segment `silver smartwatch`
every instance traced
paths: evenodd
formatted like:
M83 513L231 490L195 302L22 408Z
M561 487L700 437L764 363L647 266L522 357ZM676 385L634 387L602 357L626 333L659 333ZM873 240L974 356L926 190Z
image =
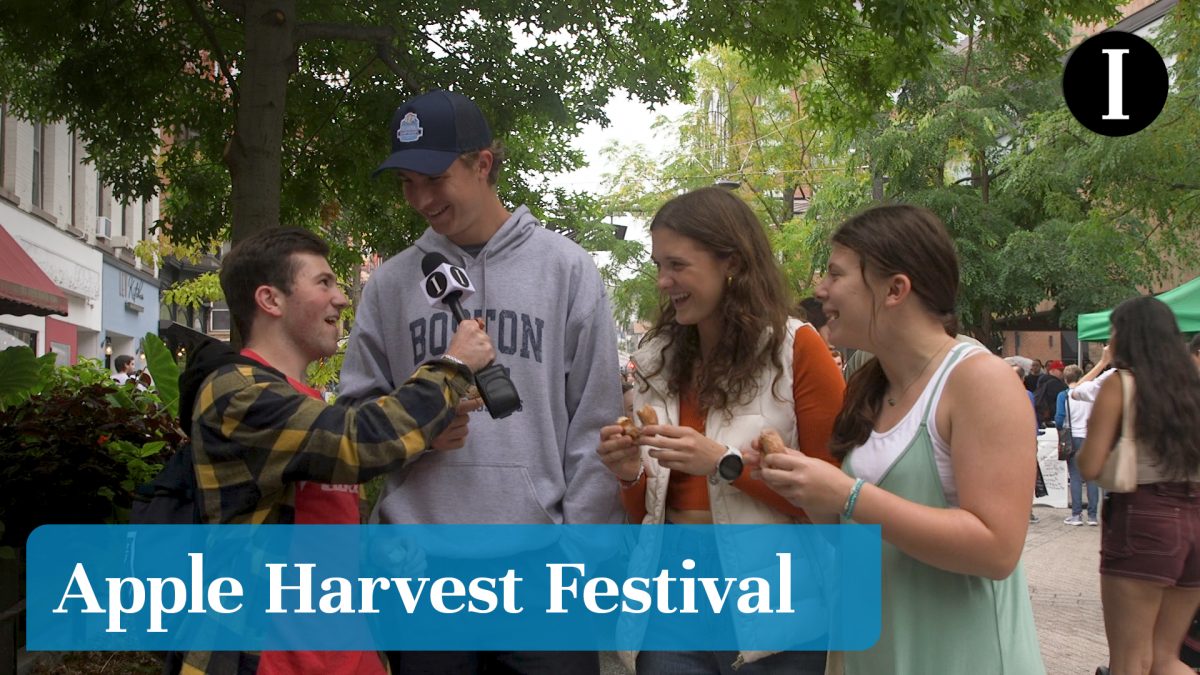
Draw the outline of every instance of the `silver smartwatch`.
M744 464L741 452L736 448L732 446L726 446L726 453L720 457L713 472L709 476L709 480L710 484L716 485L721 482L730 483L742 475Z

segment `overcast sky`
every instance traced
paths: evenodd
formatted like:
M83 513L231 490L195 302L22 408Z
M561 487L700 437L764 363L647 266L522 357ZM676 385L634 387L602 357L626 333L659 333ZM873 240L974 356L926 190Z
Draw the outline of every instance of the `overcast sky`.
M573 141L573 146L584 153L587 165L578 171L550 176L550 182L556 186L599 194L604 190L603 174L616 168L601 156L601 150L612 141L618 141L623 145L642 144L651 156L657 156L678 142L672 129L654 130L652 124L660 114L673 121L677 120L687 108L685 104L674 102L653 111L639 101L631 100L621 94L611 99L605 109L611 124L605 129L594 123L585 126L583 132ZM629 238L640 240L648 245L648 240L639 227L630 227ZM623 222L618 218L618 224L633 224Z

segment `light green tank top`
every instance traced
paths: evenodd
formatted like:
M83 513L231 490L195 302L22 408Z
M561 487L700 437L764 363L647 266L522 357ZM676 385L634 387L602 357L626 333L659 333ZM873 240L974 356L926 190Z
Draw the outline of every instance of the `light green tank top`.
M940 570L908 556L886 541L882 542L882 618L880 640L868 651L844 653L846 675L1045 675L1041 656L1023 566L1019 563L1011 575L1002 581ZM948 507L936 468L928 425L933 424L933 395L929 397L920 426L909 444L880 479L878 486L909 501L941 508ZM927 386L937 387L955 362L972 349L960 346L950 354L936 379ZM853 477L852 452L843 463L844 470Z

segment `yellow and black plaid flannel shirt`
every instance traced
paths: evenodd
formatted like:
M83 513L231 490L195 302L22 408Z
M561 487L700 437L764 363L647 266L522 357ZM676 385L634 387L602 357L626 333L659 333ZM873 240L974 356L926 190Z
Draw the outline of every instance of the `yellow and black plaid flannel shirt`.
M455 405L471 384L463 370L449 363L435 362L420 367L407 382L391 394L354 407L331 405L303 394L275 373L247 364L223 365L206 378L196 397L191 431L200 506L205 524L291 524L294 518L295 482L304 481L340 484L362 483L418 457L451 421ZM253 673L258 664L257 652L190 652L185 655L181 673Z
M354 407L332 405L297 392L287 381L262 368L241 364L222 366L205 380L196 398L191 432L203 522L249 524L293 522L295 483L305 481L339 484L361 484L420 455L453 418L453 408L471 384L461 369L447 363L424 364L393 393Z

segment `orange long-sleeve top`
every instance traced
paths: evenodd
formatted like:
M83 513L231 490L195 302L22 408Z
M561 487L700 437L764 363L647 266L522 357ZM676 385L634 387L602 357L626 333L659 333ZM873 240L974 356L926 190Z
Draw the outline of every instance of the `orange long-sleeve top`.
M835 419L842 406L845 384L828 348L818 333L808 324L796 330L793 353L793 396L797 429L798 449L807 455L837 464L827 447ZM667 508L691 510L710 510L706 476L697 476L674 470L670 475L667 496ZM731 483L735 488L781 512L808 521L803 510L793 505L762 482L751 477L747 467L741 476ZM705 434L707 412L699 407L697 392L688 386L680 395L680 424ZM621 489L622 501L632 523L640 523L646 516L646 478L644 474L637 482Z

